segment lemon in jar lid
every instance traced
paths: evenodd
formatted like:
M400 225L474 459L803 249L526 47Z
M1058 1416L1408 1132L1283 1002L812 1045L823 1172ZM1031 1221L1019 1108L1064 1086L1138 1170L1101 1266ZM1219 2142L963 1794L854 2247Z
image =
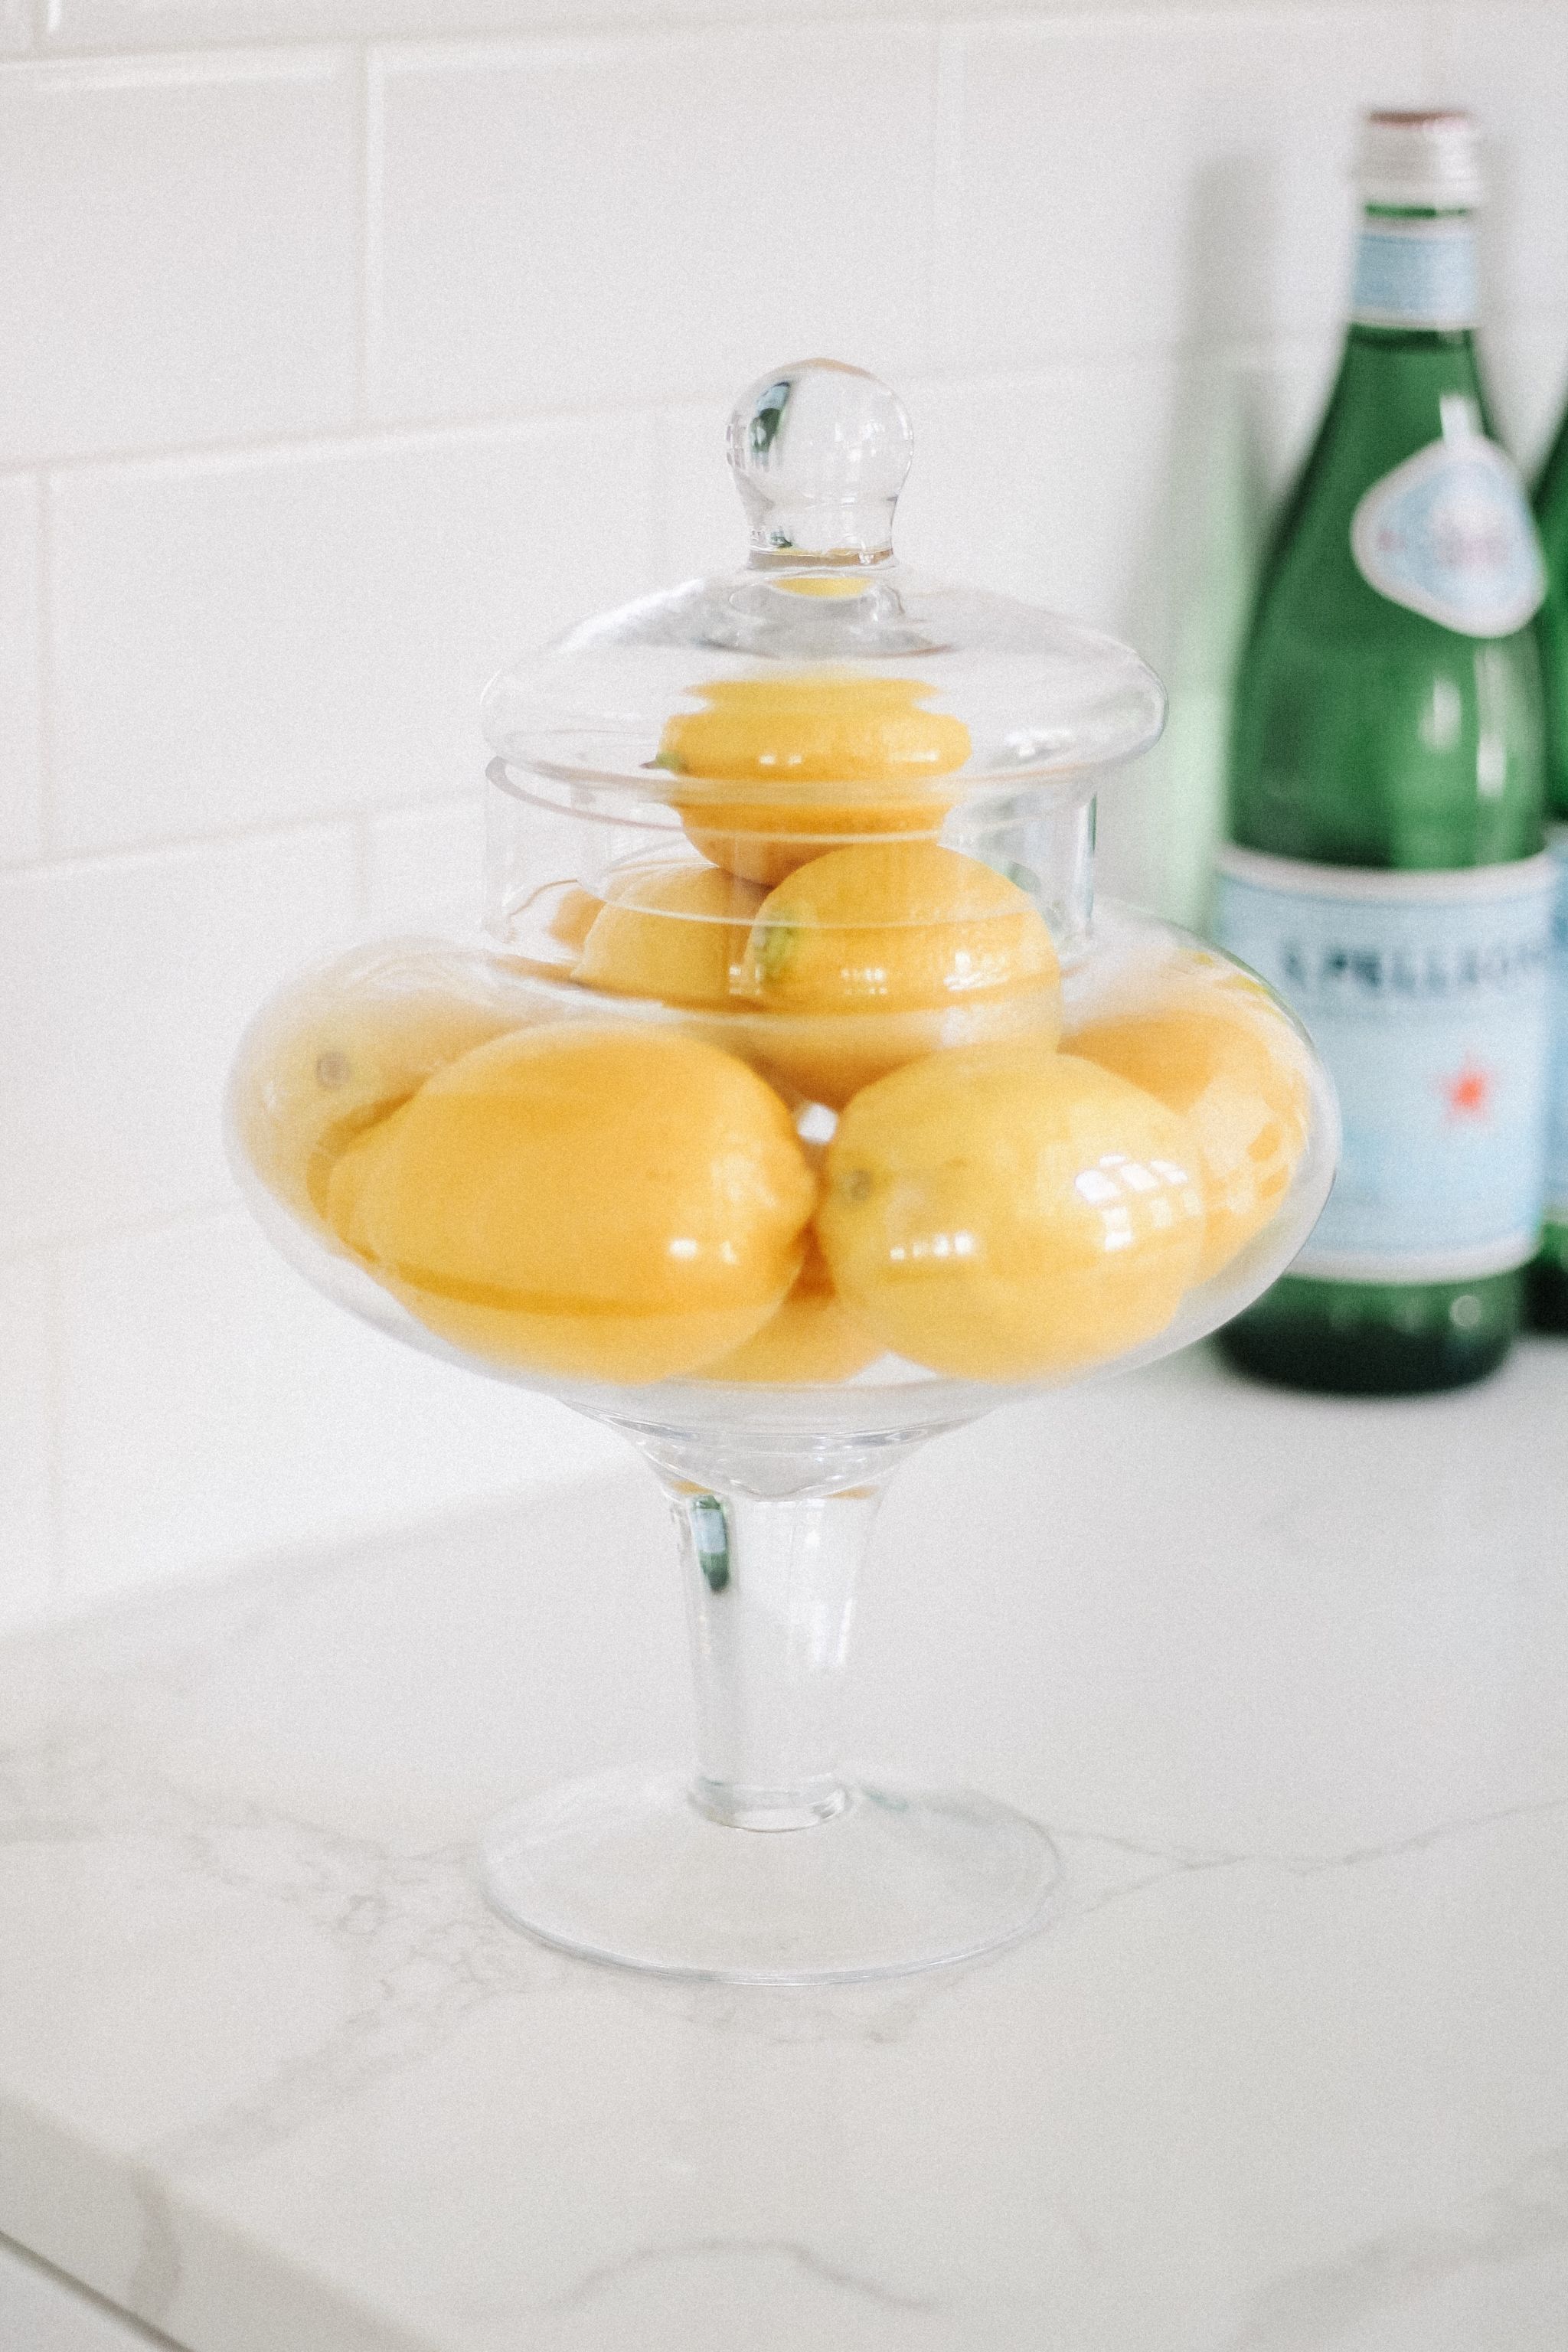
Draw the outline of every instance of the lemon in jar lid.
M672 791L689 837L707 858L743 877L769 887L839 838L935 835L952 803L937 781L963 765L971 750L968 730L957 718L923 708L931 691L916 679L826 670L710 682L698 689L703 707L670 718L660 739L659 763L679 779L766 788L744 793ZM810 787L846 787L837 794Z

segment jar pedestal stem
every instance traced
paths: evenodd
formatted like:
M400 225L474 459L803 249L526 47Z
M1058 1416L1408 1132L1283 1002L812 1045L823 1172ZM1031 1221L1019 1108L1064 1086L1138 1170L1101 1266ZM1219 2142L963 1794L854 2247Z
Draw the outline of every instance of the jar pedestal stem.
M698 1725L693 1800L710 1819L731 1828L769 1832L807 1830L841 1811L847 1797L838 1769L840 1698L860 1567L881 1493L879 1486L824 1496L761 1500L679 1487L668 1490L677 1529L691 1643Z
M858 1579L882 1485L770 1499L699 1485L667 1473L691 1640L697 1714L696 1771L616 1770L564 1785L522 1803L492 1826L482 1847L486 1889L498 1910L546 1941L585 1957L668 1975L745 1984L810 1984L902 1973L966 1958L1017 1939L1043 1922L1058 1865L1046 1832L1011 1809L969 1791L905 1790L847 1778L840 1768L840 1706Z

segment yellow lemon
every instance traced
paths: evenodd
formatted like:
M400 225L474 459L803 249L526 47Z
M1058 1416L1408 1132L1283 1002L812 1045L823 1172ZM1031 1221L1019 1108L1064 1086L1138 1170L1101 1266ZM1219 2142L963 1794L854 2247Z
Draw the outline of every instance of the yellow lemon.
M356 1231L360 1192L369 1172L375 1167L387 1134L395 1125L404 1104L386 1118L357 1134L333 1160L323 1192L323 1219L341 1240Z
M520 1014L470 971L444 966L439 950L382 945L359 951L291 989L268 1010L247 1041L231 1091L237 1132L250 1163L275 1195L312 1223L321 1220L331 1166L351 1139L405 1102L434 1073L487 1040L519 1025Z
M650 869L629 877L599 910L586 936L574 975L579 983L612 992L653 998L675 1005L721 1006L730 1001L734 976L745 955L751 921L764 894L757 887L710 865Z
M556 882L541 887L518 908L510 925L508 963L531 976L555 982L569 981L588 933L605 904L605 898L574 883Z
M835 1382L851 1378L883 1352L880 1341L846 1307L837 1295L821 1249L812 1241L795 1285L770 1320L736 1351L705 1369L703 1379L779 1385Z
M941 1009L887 1012L762 1015L740 1030L739 1036L754 1066L787 1092L839 1110L868 1085L902 1065L950 1048L1012 1041L1050 1047L1057 1044L1060 1024L1060 991L1053 982L962 998Z
M672 793L689 838L706 857L743 877L770 887L837 839L887 835L931 835L941 828L952 797L931 788L970 757L970 737L962 720L921 707L932 691L917 681L827 670L711 682L697 689L704 708L671 718L662 736L658 762L679 777L779 788L747 794ZM813 785L848 787L814 798ZM891 798L868 789L881 784L899 788Z
M428 1328L460 1347L510 1366L594 1379L639 1383L692 1370L736 1348L767 1320L796 1279L816 1185L782 1101L746 1065L708 1045L669 1031L568 1023L500 1038L447 1067L340 1165L329 1192L329 1213L343 1239Z
M1308 1134L1309 1096L1300 1049L1289 1025L1273 1014L1262 992L1257 1012L1249 1015L1245 993L1212 1011L1188 1005L1102 1020L1076 1032L1066 1041L1068 1051L1116 1072L1187 1118L1197 1139L1207 1213L1206 1234L1197 1278L1205 1279L1226 1265L1278 1211L1300 1160Z
M770 1017L755 1033L756 1049L786 1082L812 1098L839 1108L864 1086L903 1063L943 1048L1018 1038L1053 1045L1059 1030L1059 972L1048 929L1029 897L985 864L933 842L889 842L835 850L797 870L769 895L758 911L741 978Z
M932 841L862 844L829 852L797 870L766 897L757 912L746 954L749 991L771 1012L830 1012L934 1009L971 994L1058 980L1058 961L1048 929L1034 902L1017 886L981 861Z
M816 1226L840 1296L893 1351L947 1376L1004 1381L1054 1377L1139 1346L1166 1328L1196 1273L1205 1222L1195 1140L1185 1120L1135 1086L1092 1063L1033 1046L978 1046L939 1054L884 1076L850 1103L826 1155L826 1190Z
M868 583L864 575L853 573L818 573L779 577L775 583L782 593L822 599L845 599L867 593Z
M549 936L567 948L581 951L594 925L605 902L602 897L576 884L572 884L560 890L547 926Z
M801 803L783 812L777 804L727 803L721 810L682 816L687 836L702 856L735 876L768 888L843 840L858 841L881 835L917 839L935 837L947 815L949 803Z

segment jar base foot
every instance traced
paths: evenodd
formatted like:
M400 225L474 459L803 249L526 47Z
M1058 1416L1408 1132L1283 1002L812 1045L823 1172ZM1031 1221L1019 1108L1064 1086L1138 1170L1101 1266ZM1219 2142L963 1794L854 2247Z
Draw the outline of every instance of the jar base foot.
M807 1828L762 1831L729 1827L699 1808L681 1775L623 1769L557 1787L514 1808L489 1828L480 1848L484 1885L492 1906L508 1920L551 1945L587 1958L672 1977L747 1985L809 1985L904 1974L968 1959L1018 1940L1047 1923L1060 1865L1047 1833L1023 1814L973 1792L906 1792L855 1785L842 1808Z

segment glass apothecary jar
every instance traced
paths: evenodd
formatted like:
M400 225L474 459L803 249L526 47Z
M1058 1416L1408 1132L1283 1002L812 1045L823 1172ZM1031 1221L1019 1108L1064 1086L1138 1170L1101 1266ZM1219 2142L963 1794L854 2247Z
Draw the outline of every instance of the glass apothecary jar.
M814 361L765 379L734 410L729 452L752 533L744 566L612 611L501 673L489 687L485 928L471 937L378 940L286 988L250 1027L230 1087L232 1150L256 1211L286 1255L328 1296L410 1344L563 1400L625 1432L664 1480L679 1531L698 1686L696 1774L609 1773L529 1800L491 1830L483 1851L488 1890L508 1916L566 1948L651 1969L743 1981L808 1981L927 1967L1011 1941L1047 1916L1057 1862L1045 1830L990 1798L847 1785L837 1769L837 1700L858 1568L881 1484L911 1445L1006 1400L1150 1361L1227 1320L1289 1264L1323 1204L1337 1149L1332 1096L1303 1033L1255 977L1172 926L1093 900L1093 798L1110 772L1153 742L1164 712L1159 682L1127 647L1009 599L910 577L893 555L891 522L911 443L896 397L859 371Z

